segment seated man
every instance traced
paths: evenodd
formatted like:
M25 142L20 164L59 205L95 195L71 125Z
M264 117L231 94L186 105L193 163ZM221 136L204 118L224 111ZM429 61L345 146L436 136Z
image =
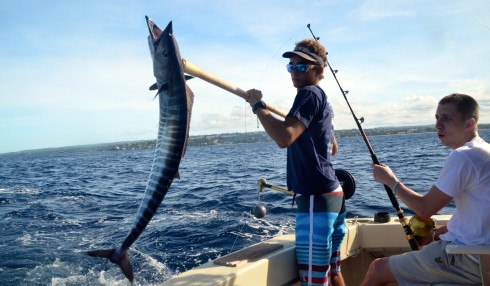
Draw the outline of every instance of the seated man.
M426 219L435 214L454 199L456 210L445 228L438 229L435 236L441 238L426 245L420 250L375 260L371 264L361 285L385 285L390 282L397 282L401 285L428 285L438 283L445 283L471 285L481 285L481 276L477 256L446 253L446 245L453 244L476 245L490 245L490 213L486 210L490 209L490 145L478 136L477 125L479 114L479 106L472 97L462 94L451 94L440 100L436 113L436 128L438 137L444 146L453 149L446 161L438 178L425 195L416 193L400 182L389 167L385 165L373 165L373 176L376 181L391 187L393 192L411 209L420 217Z

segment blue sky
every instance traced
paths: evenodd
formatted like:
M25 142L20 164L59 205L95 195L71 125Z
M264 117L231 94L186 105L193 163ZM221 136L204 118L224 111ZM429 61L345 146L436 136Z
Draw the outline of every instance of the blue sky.
M175 1L64 1L5 0L0 2L0 153L32 149L156 138L158 123L158 105L148 88L154 81L147 41L148 30L144 18L146 14L162 27L171 21L183 57L207 71L243 89L257 88L263 91L265 101L287 112L296 92L284 67L288 60L281 58L282 53L293 48L295 42L311 36L306 26L308 22L329 52L329 63L340 72L336 74L343 88L349 90L348 99L357 116L365 118L364 128L407 125L432 124L437 101L443 96L455 92L467 93L475 97L481 105L481 123L490 123L490 1L366 1L258 1L254 0L240 1ZM199 79L193 79L188 83L195 95L190 134L197 135L230 132L261 131L249 106L240 98ZM331 99L336 113L336 129L357 128L331 73L327 73L321 84Z

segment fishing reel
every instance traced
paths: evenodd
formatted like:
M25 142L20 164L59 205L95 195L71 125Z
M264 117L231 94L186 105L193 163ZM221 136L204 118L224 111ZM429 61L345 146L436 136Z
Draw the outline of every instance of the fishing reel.
M431 236L433 237L435 229L435 220L431 218L425 219L424 219L419 216L415 215L410 218L409 223L408 223L413 232L416 237L424 237Z

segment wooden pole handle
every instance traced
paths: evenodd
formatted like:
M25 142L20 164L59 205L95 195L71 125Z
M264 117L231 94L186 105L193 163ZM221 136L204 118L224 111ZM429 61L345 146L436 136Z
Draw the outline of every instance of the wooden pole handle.
M248 93L240 88L229 83L214 76L203 70L186 59L182 59L183 68L186 73L204 80L210 83L228 91L236 95L237 95L245 100L248 98ZM284 118L285 118L287 114L280 110L266 103L267 109L272 112Z

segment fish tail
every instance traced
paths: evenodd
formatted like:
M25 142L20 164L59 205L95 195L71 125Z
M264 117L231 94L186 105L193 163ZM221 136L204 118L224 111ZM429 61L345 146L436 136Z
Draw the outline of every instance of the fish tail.
M118 265L121 269L126 278L133 284L133 272L129 257L126 250L121 252L120 249L105 249L101 250L88 251L86 254L93 257L100 257L109 259L112 262Z

